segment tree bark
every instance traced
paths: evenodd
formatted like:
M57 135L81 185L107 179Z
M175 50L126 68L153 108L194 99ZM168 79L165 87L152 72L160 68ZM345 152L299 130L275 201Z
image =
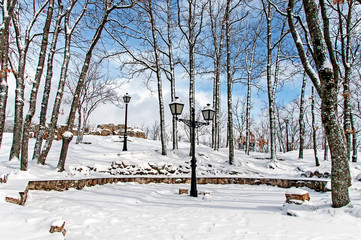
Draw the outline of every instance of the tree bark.
M232 165L234 164L234 151L233 130L233 124L232 107L233 109L232 102L232 96L233 82L231 70L231 62L230 64L231 59L230 28L230 5L232 1L233 0L227 0L225 16L226 26L226 37L227 59L227 66L226 64L227 72L227 99L228 115L227 128L229 156L229 164Z
M328 153L329 149L327 139L326 133L324 136L324 161L327 161L328 159Z
M315 102L314 87L312 87L312 96L311 94L312 100L311 106L312 118L312 127L313 145L315 161L315 165L317 166L320 166L319 159L318 160L317 145L317 130L315 122L316 122L315 115Z
M82 122L82 109L81 104L78 108L78 118L77 133L76 144L80 144L82 142L83 134L81 130Z
M305 103L305 92L306 82L307 78L306 73L304 73L302 85L301 90L300 104L299 123L299 137L300 141L299 150L299 154L298 158L301 159L303 159L304 147L304 143L305 125L304 119Z

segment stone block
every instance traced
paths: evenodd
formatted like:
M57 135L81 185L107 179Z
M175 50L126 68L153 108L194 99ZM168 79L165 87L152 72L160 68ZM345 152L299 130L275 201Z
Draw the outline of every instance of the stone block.
M286 201L287 203L291 203L302 204L302 202L307 201L311 200L310 199L309 193L305 190L293 188L292 188L288 190L285 195L286 197Z
M65 227L65 223L63 220L63 223L62 223L58 221L56 222L54 222L51 226L49 232L52 233L57 232L61 232L63 235L64 236L66 235L66 231L64 227Z
M179 189L179 195L186 194L188 195L189 193L189 189Z
M21 199L14 197L12 197L6 196L5 201L6 199L6 202L15 204L20 205Z

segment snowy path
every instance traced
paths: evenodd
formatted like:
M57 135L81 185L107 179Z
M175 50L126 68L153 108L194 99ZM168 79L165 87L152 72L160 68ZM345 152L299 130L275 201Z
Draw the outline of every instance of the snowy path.
M145 185L128 183L119 183L85 188L81 191L72 189L65 192L53 192L31 191L25 207L29 209L41 209L63 217L66 222L67 235L66 239L212 239L294 239L359 239L361 234L361 223L359 219L336 209L329 209L330 193L319 193L310 191L311 203L315 203L318 209L314 211L309 210L301 212L299 217L287 216L282 210L286 189L267 186L230 185L198 185L199 191L209 191L211 194L209 199L201 196L195 198L184 195L178 195L178 188L188 188L188 185L149 184Z

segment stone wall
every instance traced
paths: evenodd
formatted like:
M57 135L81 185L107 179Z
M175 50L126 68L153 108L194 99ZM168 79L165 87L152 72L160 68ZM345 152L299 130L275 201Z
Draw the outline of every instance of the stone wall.
M141 184L157 183L176 184L190 184L191 179L187 177L123 177L113 178L95 178L89 179L67 180L56 180L34 181L29 181L25 191L19 193L19 198L10 197L6 197L7 202L23 205L25 204L29 190L53 191L64 191L73 188L80 190L86 186L89 187L97 185L111 184L121 182L123 183L128 182L133 182ZM196 179L198 184L237 184L260 185L262 184L267 185L275 186L283 188L298 187L307 187L316 191L324 192L329 191L326 186L328 181L324 180L304 179L284 179L262 178L225 177L201 177Z
M113 135L124 135L125 125L123 124L117 124L119 125L111 124L101 124L103 125L98 125L97 128L98 130L95 132L90 132L90 134L95 135L100 135L104 136ZM144 138L145 140L146 136L145 134L142 130L127 126L127 135L131 137Z
M117 135L124 135L124 131L125 127L123 124L114 125L116 124L101 124L103 125L98 125L96 130L92 131L89 132L90 135L98 135L102 136ZM144 138L145 140L146 136L145 134L142 130L131 127L127 127L127 135L131 137ZM62 139L62 135L66 130L66 126L64 125L62 126L56 127L55 134L55 140L60 140ZM36 138L38 134L39 129L39 125L36 125L31 128L30 136ZM75 137L78 133L77 130L73 130L72 132ZM46 132L44 138L45 139L47 138L48 130L48 128L46 128Z

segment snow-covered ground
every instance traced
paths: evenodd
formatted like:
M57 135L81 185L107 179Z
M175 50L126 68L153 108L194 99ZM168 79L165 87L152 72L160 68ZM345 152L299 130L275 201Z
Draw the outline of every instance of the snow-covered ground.
M186 185L118 183L61 192L30 191L25 207L5 202L5 196L14 196L25 189L28 180L60 179L105 177L111 174L132 174L159 169L158 173L175 175L186 174L189 167L189 144L181 142L179 150L168 150L168 156L161 156L160 151L160 142L131 138L128 144L128 152L122 152L122 143L118 137L85 136L84 140L92 144L71 144L66 164L66 172L58 173L56 168L61 142L55 142L45 166L39 166L31 161L28 172L19 172L19 161L8 161L8 155L11 145L11 135L6 133L0 151L0 177L9 174L7 183L0 184L0 239L65 239L60 233L49 233L50 225L60 220L66 222L66 239L294 239L361 239L361 183L354 178L361 172L361 163L351 163L353 186L349 189L352 202L349 206L339 209L332 209L330 192L321 193L305 188L310 194L310 203L299 206L285 204L286 189L268 186L228 185L198 185L198 191L211 193L197 198L177 194L180 188L190 188ZM312 150L306 150L304 160L299 160L297 151L277 155L282 160L271 164L267 154L253 153L249 157L240 151L236 151L234 167L228 164L228 149L222 149L217 153L205 146L197 146L198 176L228 176L259 177L298 178L303 174L316 171L323 173L330 171L330 161L321 161L321 166L316 169ZM32 140L28 146L33 146ZM322 150L319 157L322 160Z

